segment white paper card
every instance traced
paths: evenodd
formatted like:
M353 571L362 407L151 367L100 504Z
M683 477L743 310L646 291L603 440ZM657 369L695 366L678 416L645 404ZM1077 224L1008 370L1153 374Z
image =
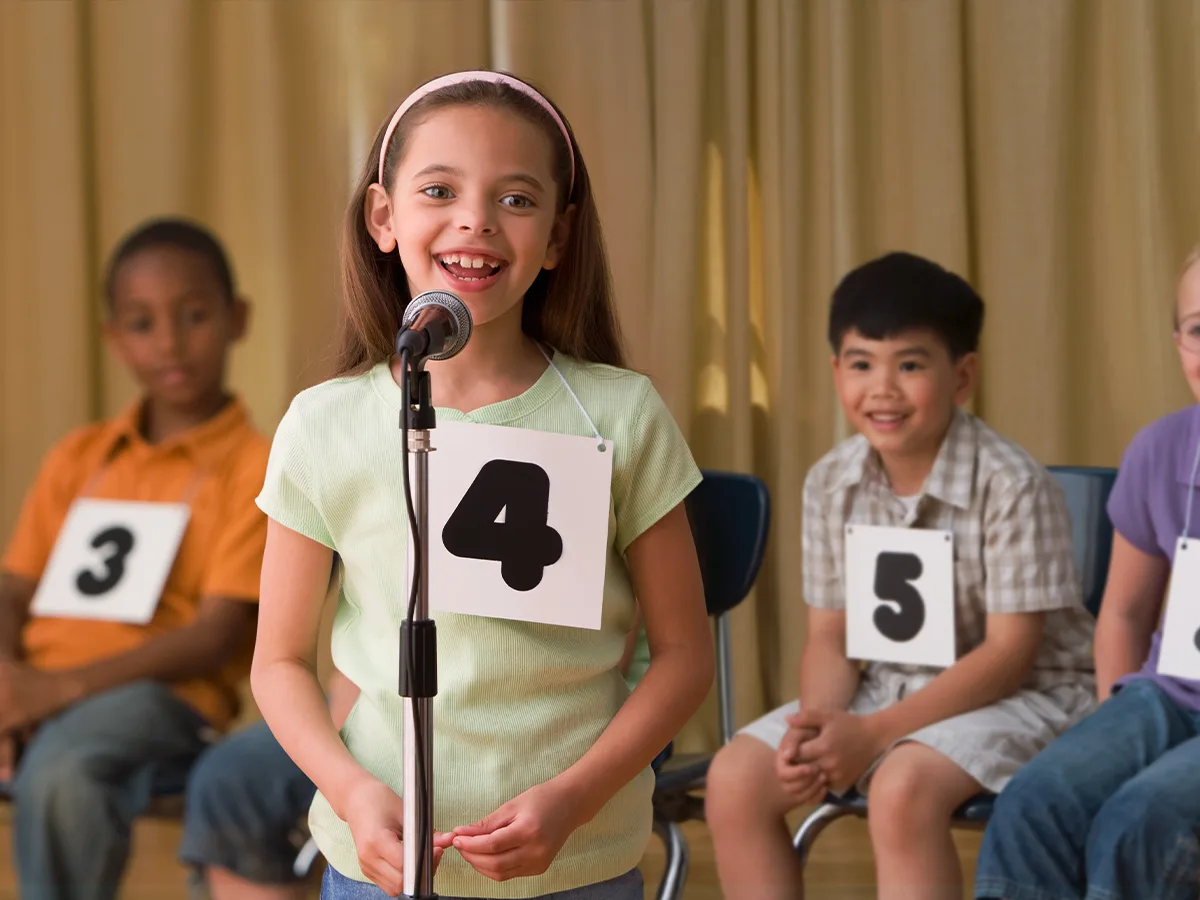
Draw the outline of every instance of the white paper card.
M151 621L191 515L187 504L153 503L82 498L75 501L70 508L37 589L30 611L37 616L84 618L143 624Z
M847 657L854 659L945 667L953 664L956 658L953 545L951 532L925 529L848 525L845 531L845 552L847 631Z
M431 610L593 629L601 627L610 507L613 446L596 438L461 422L440 422L430 435L435 450L429 456L429 594Z
M1200 538L1180 539L1177 543L1167 601L1158 667L1158 674L1192 680L1200 680Z

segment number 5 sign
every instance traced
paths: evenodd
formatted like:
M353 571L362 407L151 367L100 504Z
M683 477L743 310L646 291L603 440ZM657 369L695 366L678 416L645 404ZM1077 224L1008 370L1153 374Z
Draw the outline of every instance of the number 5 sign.
M850 525L845 530L847 657L855 659L944 667L954 664L956 655L952 536L947 532L924 529Z
M598 439L506 427L441 421L431 435L435 451L429 455L429 530L430 606L432 610L594 629L600 628L607 557L613 445L606 441L601 451Z

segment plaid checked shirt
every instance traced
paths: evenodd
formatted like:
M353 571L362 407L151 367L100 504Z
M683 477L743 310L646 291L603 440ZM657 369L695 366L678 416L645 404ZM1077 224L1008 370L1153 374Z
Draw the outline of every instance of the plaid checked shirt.
M1070 518L1063 493L1051 474L1017 445L997 434L979 419L957 410L916 506L909 513L891 489L878 456L861 434L842 442L818 462L807 476L804 492L803 558L805 601L811 607L834 610L845 609L845 565L844 528L848 524L928 528L952 532L954 544L956 654L958 659L983 643L988 613L1046 613L1044 634L1027 687L1042 689L1080 680L1080 674L1093 672L1091 645L1094 620L1082 605L1081 580L1074 563ZM874 675L932 673L941 667L872 662L868 666Z

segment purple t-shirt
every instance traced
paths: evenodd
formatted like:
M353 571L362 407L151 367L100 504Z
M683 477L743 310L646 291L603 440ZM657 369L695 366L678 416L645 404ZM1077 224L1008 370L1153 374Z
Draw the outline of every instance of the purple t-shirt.
M1200 493L1190 481L1200 434L1200 405L1194 405L1156 421L1138 433L1125 452L1108 504L1109 515L1116 531L1136 548L1149 555L1164 557L1173 564L1176 544L1183 531L1189 495L1193 506L1189 537L1200 537ZM1190 710L1200 710L1200 682L1159 675L1157 671L1162 634L1158 630L1153 636L1149 655L1140 672L1120 679L1117 687L1135 678L1150 678L1181 706Z

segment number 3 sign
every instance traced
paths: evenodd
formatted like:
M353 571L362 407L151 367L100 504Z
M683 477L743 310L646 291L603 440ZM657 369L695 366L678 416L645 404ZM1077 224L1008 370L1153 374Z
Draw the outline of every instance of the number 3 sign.
M847 657L855 659L944 667L954 664L956 656L952 537L949 532L922 529L851 525L845 531L845 553L847 629Z
M34 615L111 620L143 625L151 620L190 517L189 505L88 499L79 499L73 504L62 527L30 608Z
M429 455L429 528L430 606L432 610L595 629L601 625L605 568L607 559L612 460L612 442L605 442L601 451L598 439L506 427L441 421L431 435L435 451Z

